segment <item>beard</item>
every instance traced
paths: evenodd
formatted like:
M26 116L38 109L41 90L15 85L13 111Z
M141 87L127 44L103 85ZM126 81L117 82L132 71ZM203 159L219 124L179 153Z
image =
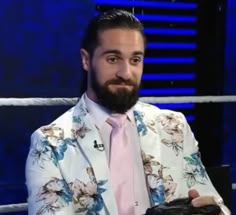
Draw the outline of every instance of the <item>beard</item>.
M94 68L93 67L90 73L91 75L91 86L97 97L99 104L115 113L119 113L123 114L128 111L131 107L135 105L139 98L139 93L140 85L131 80L125 80L121 78L114 79L106 81L102 86L98 81L97 74ZM131 91L126 88L120 88L122 89L117 88L116 92L112 92L109 88L110 84L115 85L124 84L132 87Z

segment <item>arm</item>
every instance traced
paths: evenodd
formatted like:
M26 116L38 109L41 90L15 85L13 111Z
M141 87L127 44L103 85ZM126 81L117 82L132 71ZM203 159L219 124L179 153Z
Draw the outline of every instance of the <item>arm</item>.
M184 135L185 133L185 157L184 155L185 169L186 170L184 173L187 180L187 186L189 190L188 194L190 198L193 198L192 202L193 206L198 207L211 204L216 204L220 206L222 211L220 215L227 215L231 214L227 207L224 205L223 200L218 193L211 182L207 174L204 166L201 161L198 145L197 141L196 141L192 132L187 122L186 123L185 130Z
M33 214L42 215L46 214L63 215L72 215L74 214L72 198L72 194L69 186L63 178L61 174L57 157L53 147L50 143L48 139L41 131L42 130L38 130L31 136L31 145L26 164L26 183L28 191L28 214Z

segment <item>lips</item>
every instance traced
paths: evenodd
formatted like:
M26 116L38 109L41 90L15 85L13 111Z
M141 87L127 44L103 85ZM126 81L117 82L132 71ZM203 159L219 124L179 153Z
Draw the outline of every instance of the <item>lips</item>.
M110 84L117 87L133 87L133 85L123 84Z

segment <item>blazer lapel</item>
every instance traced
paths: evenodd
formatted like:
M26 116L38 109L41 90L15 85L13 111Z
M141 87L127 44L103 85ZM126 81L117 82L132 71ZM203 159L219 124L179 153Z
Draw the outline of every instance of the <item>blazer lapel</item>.
M94 122L90 115L88 114L84 100L83 96L79 102L76 106L73 115L73 127L74 131L78 134L76 135L78 143L83 155L87 161L89 166L93 169L94 175L94 179L98 186L97 192L101 192L100 193L103 199L103 202L105 207L105 211L107 210L108 214L118 215L116 203L109 178L110 178L108 165L105 151L104 146Z
M139 135L140 141L140 145L142 156L144 172L146 176L146 179L149 192L150 192L151 202L152 205L157 205L164 202L164 197L165 199L163 180L160 173L162 172L162 167L160 163L157 159L160 159L160 155L161 151L160 144L157 144L160 142L160 138L156 129L156 126L152 118L148 118L147 114L150 114L150 110L143 111L144 108L149 109L146 106L142 107L142 104L138 103L135 107L134 113L137 129Z

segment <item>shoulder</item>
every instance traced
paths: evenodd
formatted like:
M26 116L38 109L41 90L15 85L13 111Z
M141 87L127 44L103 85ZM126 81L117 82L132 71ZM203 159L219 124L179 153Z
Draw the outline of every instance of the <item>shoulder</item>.
M45 137L47 137L49 134L59 136L63 134L65 129L72 126L72 117L75 107L72 107L50 123L48 124L43 125L34 131L31 136L31 139L37 139Z
M143 115L143 117L147 118L148 119L161 121L159 120L177 120L183 123L186 123L186 119L183 113L167 109L161 109L154 105L146 103L140 102L138 102L135 106L134 110L138 112Z

